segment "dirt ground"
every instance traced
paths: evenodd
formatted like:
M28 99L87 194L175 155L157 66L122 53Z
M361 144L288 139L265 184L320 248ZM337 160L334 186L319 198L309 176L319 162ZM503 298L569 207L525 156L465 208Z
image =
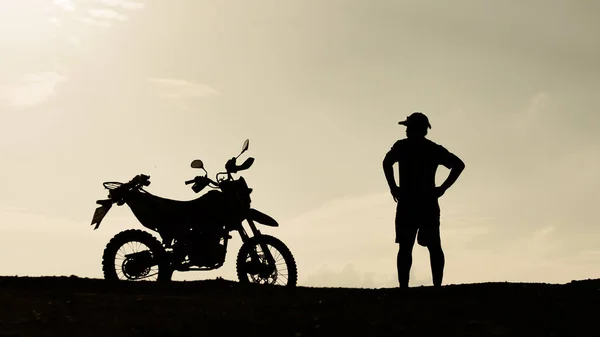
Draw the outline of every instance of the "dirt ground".
M267 286L244 285L224 280L181 282L162 284L146 282L109 284L103 280L72 277L0 277L0 336L275 336L552 336L600 336L600 280L575 281L561 285L546 284L492 283L446 286L439 289L420 287L407 289L287 288Z

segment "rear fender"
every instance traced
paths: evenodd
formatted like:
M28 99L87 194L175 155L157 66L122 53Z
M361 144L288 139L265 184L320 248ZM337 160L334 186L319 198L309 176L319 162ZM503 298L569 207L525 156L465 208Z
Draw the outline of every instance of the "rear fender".
M251 208L248 214L248 219L270 227L278 227L279 225L277 221L273 218L270 216L255 209Z
M92 220L91 225L95 225L94 230L98 229L102 221L107 214L110 209L111 209L113 203L111 199L107 199L103 200L99 200L95 202L100 206L96 208L95 212L94 212Z

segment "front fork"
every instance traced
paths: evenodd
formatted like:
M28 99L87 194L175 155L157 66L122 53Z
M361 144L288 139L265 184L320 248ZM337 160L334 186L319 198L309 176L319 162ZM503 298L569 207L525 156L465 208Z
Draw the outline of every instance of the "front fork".
M269 265L276 269L275 260L268 247L264 242L259 242L260 246ZM252 232L253 238L259 238L262 234L255 224L252 219L246 219L250 228ZM246 232L241 223L238 230L242 239L242 240L245 243L252 238L246 233ZM257 253L254 249L250 251L250 256L253 261L260 261Z

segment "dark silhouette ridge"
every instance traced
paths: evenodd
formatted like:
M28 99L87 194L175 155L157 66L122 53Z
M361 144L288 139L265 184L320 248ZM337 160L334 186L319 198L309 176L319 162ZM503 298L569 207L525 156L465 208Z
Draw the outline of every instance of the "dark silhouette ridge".
M103 183L109 191L108 199L96 201L100 205L95 211L92 222L96 230L113 204L121 205L127 204L135 216L144 227L158 233L162 242L146 231L130 229L122 231L112 238L105 248L102 259L102 268L105 280L147 280L170 281L174 271L182 272L212 270L222 267L225 261L228 240L232 238L228 233L237 231L243 243L237 255L236 268L240 283L276 284L293 287L297 284L297 266L292 253L284 243L275 237L261 233L256 224L274 227L279 226L275 219L251 207L251 190L242 176L235 180L232 175L251 167L255 159L250 157L240 165L236 164L237 158L248 150L249 143L247 139L239 155L227 161L224 172L217 173L215 182L209 178L201 160L194 160L190 167L203 170L205 174L185 182L197 193L208 187L213 189L193 201L178 201L155 196L143 189L150 184L149 176L139 174L127 183L111 182ZM246 221L249 231L244 228L242 221Z
M566 284L493 283L446 285L442 293L431 287L373 289L284 287L246 284L224 280L176 282L109 282L99 279L83 279L75 277L0 277L0 336L132 336L290 336L361 336L525 336L530 337L545 336L593 336L597 328L597 305L600 301L600 280L577 281Z
M397 257L397 265L399 286L404 288L409 286L410 271L412 264L412 255L415 239L422 246L427 247L429 251L432 276L434 286L442 286L445 258L441 245L440 230L440 209L438 200L448 188L452 186L465 168L465 164L455 155L443 147L426 138L428 131L431 127L428 118L424 114L417 112L408 116L406 120L398 123L406 126L406 138L398 141L394 144L383 160L383 170L393 198L397 203L395 223L396 241L399 245L399 251ZM446 180L439 186L435 187L435 174L439 165L443 165L451 170ZM397 162L399 167L399 185L395 183L393 166Z

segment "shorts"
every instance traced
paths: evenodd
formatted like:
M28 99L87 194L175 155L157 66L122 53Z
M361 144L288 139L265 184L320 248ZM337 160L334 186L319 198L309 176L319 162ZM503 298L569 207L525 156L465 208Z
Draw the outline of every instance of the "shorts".
M404 210L398 207L396 212L395 223L395 233L396 235L395 242L401 244L413 245L416 238L419 245L426 247L430 245L441 244L440 229L440 214L439 209L431 209L426 212L422 212L424 209L414 208L410 210Z

